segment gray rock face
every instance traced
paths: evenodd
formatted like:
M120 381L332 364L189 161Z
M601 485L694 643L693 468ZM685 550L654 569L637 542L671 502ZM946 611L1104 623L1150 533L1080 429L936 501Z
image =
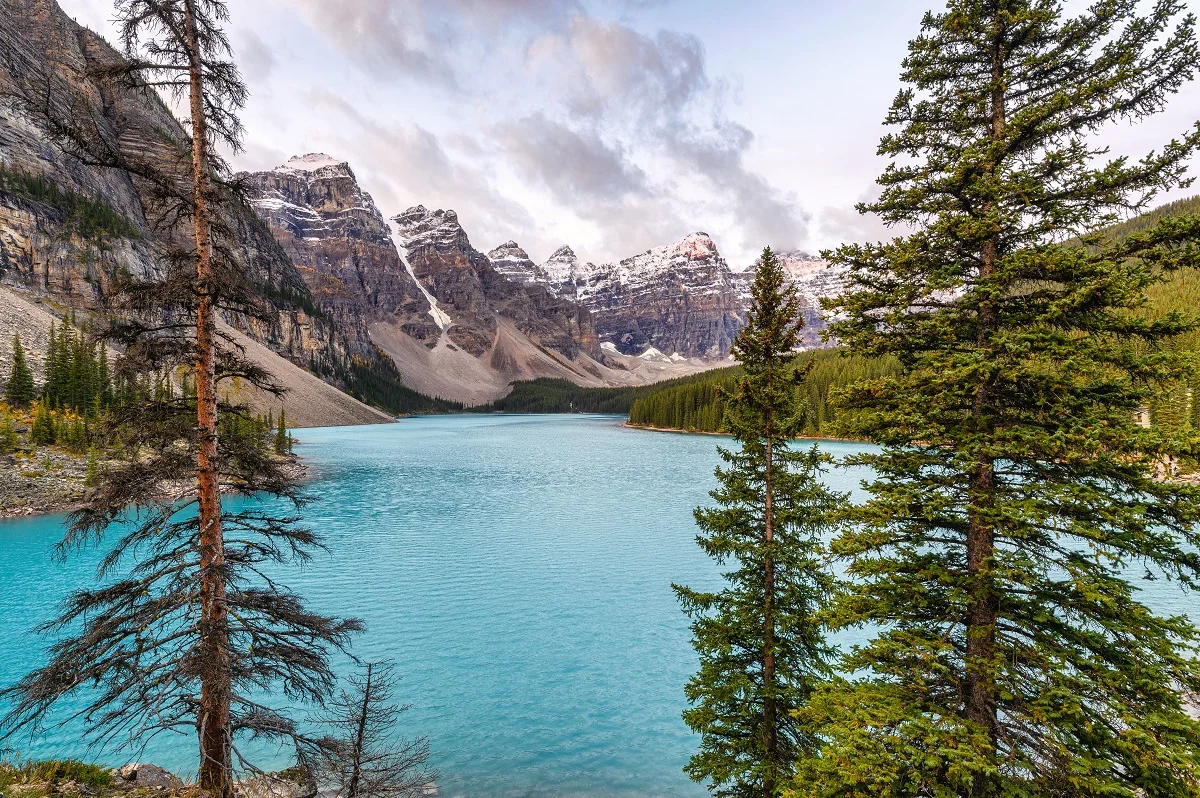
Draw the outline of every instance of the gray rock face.
M151 764L137 763L132 763L113 770L114 781L120 785L132 788L163 790L178 790L184 786L183 781L169 771Z
M511 281L520 283L545 282L545 274L533 262L525 251L513 241L509 241L487 253L487 257L492 263L497 272Z
M543 282L558 295L573 298L592 312L600 340L614 344L622 354L637 355L654 348L667 355L719 359L727 357L734 338L744 322L744 306L729 268L709 235L698 231L671 245L656 248L613 264L583 264L569 247L560 248L540 268Z
M162 240L146 214L156 206L149 188L124 171L87 166L63 151L12 100L0 100L0 166L11 175L39 176L64 190L104 203L123 219L123 229L85 231L53 202L12 184L0 189L0 281L50 299L56 303L84 309L98 307L109 296L115 275L154 276L162 270L154 245ZM102 89L90 70L121 58L103 39L67 17L53 0L0 0L0 98L19 93L23 81L53 72L98 110L95 122L109 141L118 142L123 155L136 159L163 162L168 157L162 134L185 139L184 131L162 103L144 95L110 87ZM229 220L237 233L232 250L240 268L261 291L274 312L264 320L226 313L226 320L277 352L297 362L346 363L349 354L346 340L325 320L304 310L312 301L303 279L271 234L253 213L238 212Z
M395 217L399 239L415 276L430 292L453 322L446 332L454 344L478 358L488 350L496 338L498 317L510 318L519 330L537 344L555 350L572 360L582 351L598 359L602 357L590 314L576 303L556 295L542 283L510 279L497 268L488 257L474 249L453 210L431 210L416 205ZM508 257L505 268L515 268L524 252L514 244L500 248Z
M355 345L355 354L368 357L373 349L366 328L374 320L398 321L409 335L421 340L436 339L440 331L429 315L430 305L400 259L391 231L369 194L362 189L348 163L320 153L295 157L274 170L244 175L256 192L252 204L299 271L318 306L331 317Z

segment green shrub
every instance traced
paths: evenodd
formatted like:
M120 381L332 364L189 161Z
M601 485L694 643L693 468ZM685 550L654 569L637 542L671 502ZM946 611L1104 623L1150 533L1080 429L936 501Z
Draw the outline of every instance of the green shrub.
M11 416L6 413L0 416L0 454L8 454L15 450L19 444L19 437L14 426Z
M66 760L52 760L30 763L22 769L29 780L54 783L68 781L73 781L97 789L110 786L112 779L110 771L104 767L72 759Z
M47 403L44 401L39 403L30 432L31 441L37 445L51 445L56 442L58 434L57 425Z

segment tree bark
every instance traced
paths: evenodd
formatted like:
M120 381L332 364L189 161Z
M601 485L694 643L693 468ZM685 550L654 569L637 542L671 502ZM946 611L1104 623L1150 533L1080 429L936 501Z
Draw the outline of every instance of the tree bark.
M209 170L207 128L203 97L202 53L199 45L193 0L184 0L186 45L189 65L194 210L193 214L196 255L196 348L194 368L197 408L197 482L199 513L201 695L198 716L200 750L199 787L213 797L228 798L233 795L230 714L232 690L227 607L225 590L223 536L218 465L217 409L215 366L215 331Z
M997 597L992 572L996 530L987 515L994 506L996 486L993 457L980 453L969 476L966 554L969 590L964 685L966 718L984 729L988 736L993 760L998 752L998 702L993 666L996 650ZM1004 135L1006 111L1003 78L1002 24L998 11L993 18L992 85L990 104L990 136L997 145ZM982 349L988 346L999 325L998 314L993 302L986 300L979 305L977 347ZM976 387L972 410L977 424L987 433L991 421L987 417L993 387L988 377ZM999 243L994 234L981 248L980 283L986 282L994 276L999 253ZM989 798L997 793L995 778L977 773L969 795L973 798ZM986 166L991 175L998 170L994 157ZM995 210L995 202L984 203L985 215Z
M351 775L348 783L346 798L357 798L361 774L361 768L371 697L373 670L374 664L368 664L366 671L366 681L363 692L363 700L358 721L352 758Z
M763 669L765 748L770 769L763 782L762 798L774 798L776 787L772 771L780 766L778 746L777 709L775 697L775 650L774 595L775 565L771 549L774 536L774 517L773 494L774 481L773 448L774 443L773 414L768 406L766 417L764 528L764 541L767 549L764 558L764 622ZM772 393L773 362L767 364L768 374L768 396Z

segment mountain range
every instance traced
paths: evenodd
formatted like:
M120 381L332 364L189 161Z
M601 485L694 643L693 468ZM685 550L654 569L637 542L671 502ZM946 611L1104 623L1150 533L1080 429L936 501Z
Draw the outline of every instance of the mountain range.
M566 245L537 265L517 242L509 241L485 253L475 248L454 210L414 206L386 219L347 162L320 152L296 156L274 169L240 175L250 189L251 207L238 212L236 258L273 310L265 319L226 312L223 324L257 346L255 351L377 405L387 405L389 379L421 394L471 405L502 397L514 380L556 376L584 386L638 385L727 364L732 343L745 320L752 267L733 271L709 235L695 231L678 241L607 264L584 262ZM155 231L147 216L152 190L131 173L83 164L52 142L15 101L0 102L0 289L55 310L102 308L116 274L155 274ZM147 129L185 135L158 97L96 82L94 67L121 58L102 38L71 21L52 0L0 0L0 94L13 95L33 76L53 72L80 95L100 98L97 124L111 140L135 152L156 146ZM809 345L819 345L818 298L841 287L837 275L821 260L799 253L784 253L785 268L806 298ZM89 202L109 221L108 230L81 230L74 210ZM347 404L363 421L370 409ZM11 338L0 316L0 339Z

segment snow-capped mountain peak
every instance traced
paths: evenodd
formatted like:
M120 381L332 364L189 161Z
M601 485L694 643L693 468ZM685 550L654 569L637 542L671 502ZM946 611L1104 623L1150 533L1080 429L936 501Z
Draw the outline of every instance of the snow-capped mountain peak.
M299 156L294 156L280 166L276 167L276 171L297 171L313 173L321 169L332 167L339 167L348 168L348 162L337 159L325 153L310 153Z
M497 271L509 279L519 282L540 282L541 276L539 269L533 262L525 251L514 241L510 240L486 254Z
M459 222L457 214L454 210L430 210L422 205L416 205L391 219L396 222L401 244L409 250L426 245L457 247L465 249L471 247L467 235Z

